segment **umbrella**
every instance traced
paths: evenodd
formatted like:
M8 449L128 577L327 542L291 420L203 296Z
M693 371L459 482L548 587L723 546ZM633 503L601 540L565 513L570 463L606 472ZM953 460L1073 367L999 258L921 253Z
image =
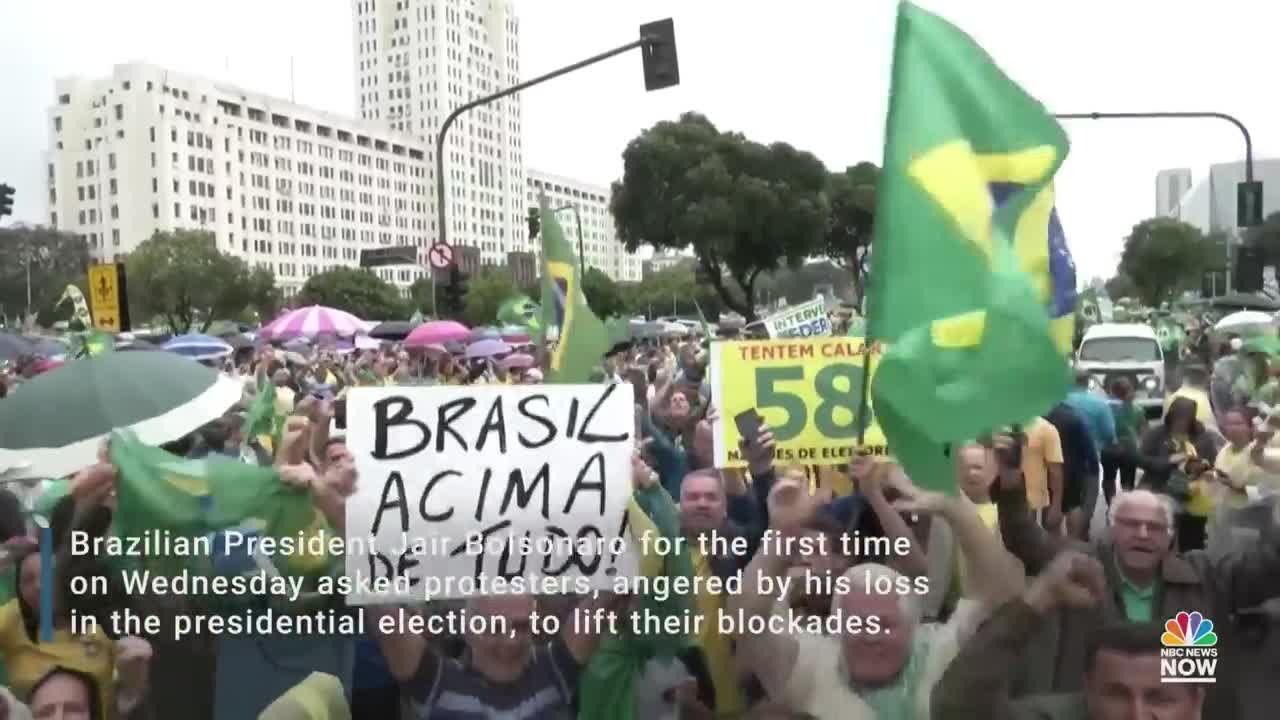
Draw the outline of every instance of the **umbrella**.
M470 344L466 349L466 355L467 359L488 358L507 353L511 351L511 347L500 339L492 338L480 340Z
M520 326L506 326L501 329L500 334L502 339L510 343L519 344L528 343L530 339L528 328Z
M242 383L174 354L162 352L138 353L106 353L74 361L26 382L0 405L0 466L30 462L19 477L47 478L68 476L96 462L101 441L114 429L130 427L145 444L158 445L175 440L221 416L241 398Z
M489 327L479 327L472 330L467 339L470 344L481 340L490 339L501 339L501 333L497 328Z
M381 341L372 337L357 337L354 341L354 346L356 349L367 350L374 350L381 347Z
M139 338L128 339L116 345L116 351L155 351L163 349L152 342Z
M212 322L205 330L205 334L217 337L223 337L237 335L251 329L248 325L227 320L218 320Z
M24 337L33 347L34 354L51 357L67 355L70 346L63 340L47 337L32 335L28 335Z
M533 366L536 362L534 357L526 354L521 354L513 354L503 359L499 362L499 366L506 370L517 369L524 369Z
M253 340L244 334L233 334L220 338L225 342L234 350L238 350L253 347Z
M466 326L454 321L443 320L424 323L413 330L407 337L405 341L406 348L422 347L432 344L443 344L454 341L465 340L470 335L470 331Z
M1271 315L1264 312L1252 310L1243 310L1228 315L1223 318L1213 327L1216 332L1230 332L1237 333L1254 329L1265 329L1273 326L1273 319Z
M387 321L379 324L369 331L369 336L374 338L392 340L404 340L419 323L404 321Z
M7 332L0 332L0 361L12 361L25 355L36 355L35 345L27 338L15 333Z
M261 329L259 336L269 339L278 340L300 337L314 337L318 335L331 335L341 337L350 336L367 332L366 324L350 313L325 306L314 305L290 311L279 317Z
M232 352L233 348L229 344L218 338L199 334L188 334L173 338L162 347L166 350L193 359L208 359L224 357Z

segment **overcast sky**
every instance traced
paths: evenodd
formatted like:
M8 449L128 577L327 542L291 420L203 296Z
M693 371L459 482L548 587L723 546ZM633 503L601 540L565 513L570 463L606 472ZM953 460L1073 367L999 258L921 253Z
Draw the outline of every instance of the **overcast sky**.
M604 184L621 175L621 150L639 130L690 109L702 112L723 129L738 130L759 141L783 140L813 152L833 169L867 159L880 164L895 0L518 0L522 75L527 78L631 40L644 20L674 17L682 77L681 86L646 95L637 54L630 53L524 93L524 142L526 166ZM44 110L53 100L53 78L70 74L105 76L114 63L142 60L289 98L291 56L294 60L293 93L297 102L354 115L350 0L5 0L0 31L0 81L4 109L0 123L0 179L17 187L15 221L42 221L43 152L47 145ZM1252 130L1257 157L1280 144L1280 104L1265 79L1271 70L1276 11L1260 0L1175 3L1152 0L921 0L977 38L1004 69L1056 112L1180 110L1214 110L1235 114ZM1059 210L1083 280L1111 274L1128 228L1154 212L1156 171L1190 166L1197 181L1209 163L1241 159L1244 148L1238 131L1222 121L1125 121L1071 122L1072 150L1058 182Z

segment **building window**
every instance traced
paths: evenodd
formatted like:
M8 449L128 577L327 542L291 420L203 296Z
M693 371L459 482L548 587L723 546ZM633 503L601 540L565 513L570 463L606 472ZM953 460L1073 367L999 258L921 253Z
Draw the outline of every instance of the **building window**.
M158 203L152 203L152 207L153 219L158 219L159 215L159 210Z
M83 161L76 161L76 177L81 179L84 175L83 168Z
M110 212L111 219L116 220L114 219L119 219L119 215L118 206L113 204L111 207Z
M85 200L85 189L82 185L77 187L78 200L82 202Z
M117 181L114 177L109 180L109 191L112 196L117 195Z
M66 105L70 104L71 96L68 94L64 94L59 96L59 104Z
M154 177L152 179L152 190L153 194L158 193L158 179Z
M123 121L123 104L117 104L114 108L115 112L115 116L117 121Z
M112 228L112 238L113 246L119 247L120 243L120 232L118 228Z
M149 137L151 142L156 142L156 130L154 126L151 126L149 130Z
M174 205L174 219L181 219L181 215L180 204L175 202Z
M109 153L108 158L108 164L109 170L114 171L116 168L116 155L113 153Z
M59 116L54 118L54 122L55 132L60 132L62 129L62 118Z

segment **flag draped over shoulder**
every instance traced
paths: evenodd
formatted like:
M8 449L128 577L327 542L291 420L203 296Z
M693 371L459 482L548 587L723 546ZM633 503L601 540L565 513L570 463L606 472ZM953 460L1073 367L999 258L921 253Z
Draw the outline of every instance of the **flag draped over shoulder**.
M875 411L895 455L919 486L954 491L951 445L1044 413L1066 393L1065 354L1070 348L1070 329L1063 347L1054 330L1070 324L1075 302L1074 268L1054 208L1052 180L1069 150L1066 135L1041 104L1012 82L971 38L942 19L911 4L899 5L883 174L880 181L868 305L868 333L889 346L877 368L872 392Z
M636 634L625 621L616 633L603 633L596 650L582 672L579 695L581 700L580 720L646 720L635 716L635 684L651 661L679 662L678 656L693 644L693 639L678 633L665 632ZM678 509L670 496L659 484L649 488L636 490L628 514L636 544L642 553L640 572L645 577L667 576L675 583L688 582L693 575L692 561L688 549L677 543L675 552L665 555L643 553L643 548L653 546L654 538L661 536L673 541L681 537ZM683 593L669 593L664 598L651 592L640 594L638 612L658 620L660 627L667 627L666 618L685 617L692 607L691 595ZM651 538L646 545L638 539L647 535Z
M303 552L276 555L268 559L237 555L218 540L225 531L234 529L248 537L309 537L327 532L327 523L307 493L283 484L274 468L262 467L220 458L189 460L141 443L128 432L112 435L109 455L118 472L117 484L118 506L114 518L116 531L121 537L139 536L148 531L165 531L176 537L213 537L214 555L208 558L193 559L210 573L227 574L268 570L268 562L284 574L316 575L326 573L331 562L326 553Z
M551 354L548 381L555 383L589 383L593 370L599 366L603 355L610 347L607 329L591 310L582 291L578 262L570 245L566 240L556 217L543 195L540 199L541 211L541 234L543 243L542 276L542 325L545 330L554 325L560 327L558 344Z

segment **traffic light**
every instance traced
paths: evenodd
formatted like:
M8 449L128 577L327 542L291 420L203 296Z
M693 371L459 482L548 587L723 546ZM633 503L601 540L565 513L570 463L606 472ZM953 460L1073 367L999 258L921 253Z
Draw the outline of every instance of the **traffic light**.
M1235 292L1252 293L1263 291L1263 276L1264 254L1262 248L1251 246L1242 246L1237 248L1235 262L1233 283Z
M537 237L540 232L540 208L529 208L527 220L528 224L529 239L531 240Z
M0 217L12 215L14 188L6 184L0 184Z
M460 315L465 309L465 303L468 275L460 270L456 264L450 267L448 283L444 289L445 308L448 313L455 316Z
M673 20L669 18L663 20L647 23L640 26L640 36L646 41L641 47L645 85L647 91L659 90L679 84L679 72Z

